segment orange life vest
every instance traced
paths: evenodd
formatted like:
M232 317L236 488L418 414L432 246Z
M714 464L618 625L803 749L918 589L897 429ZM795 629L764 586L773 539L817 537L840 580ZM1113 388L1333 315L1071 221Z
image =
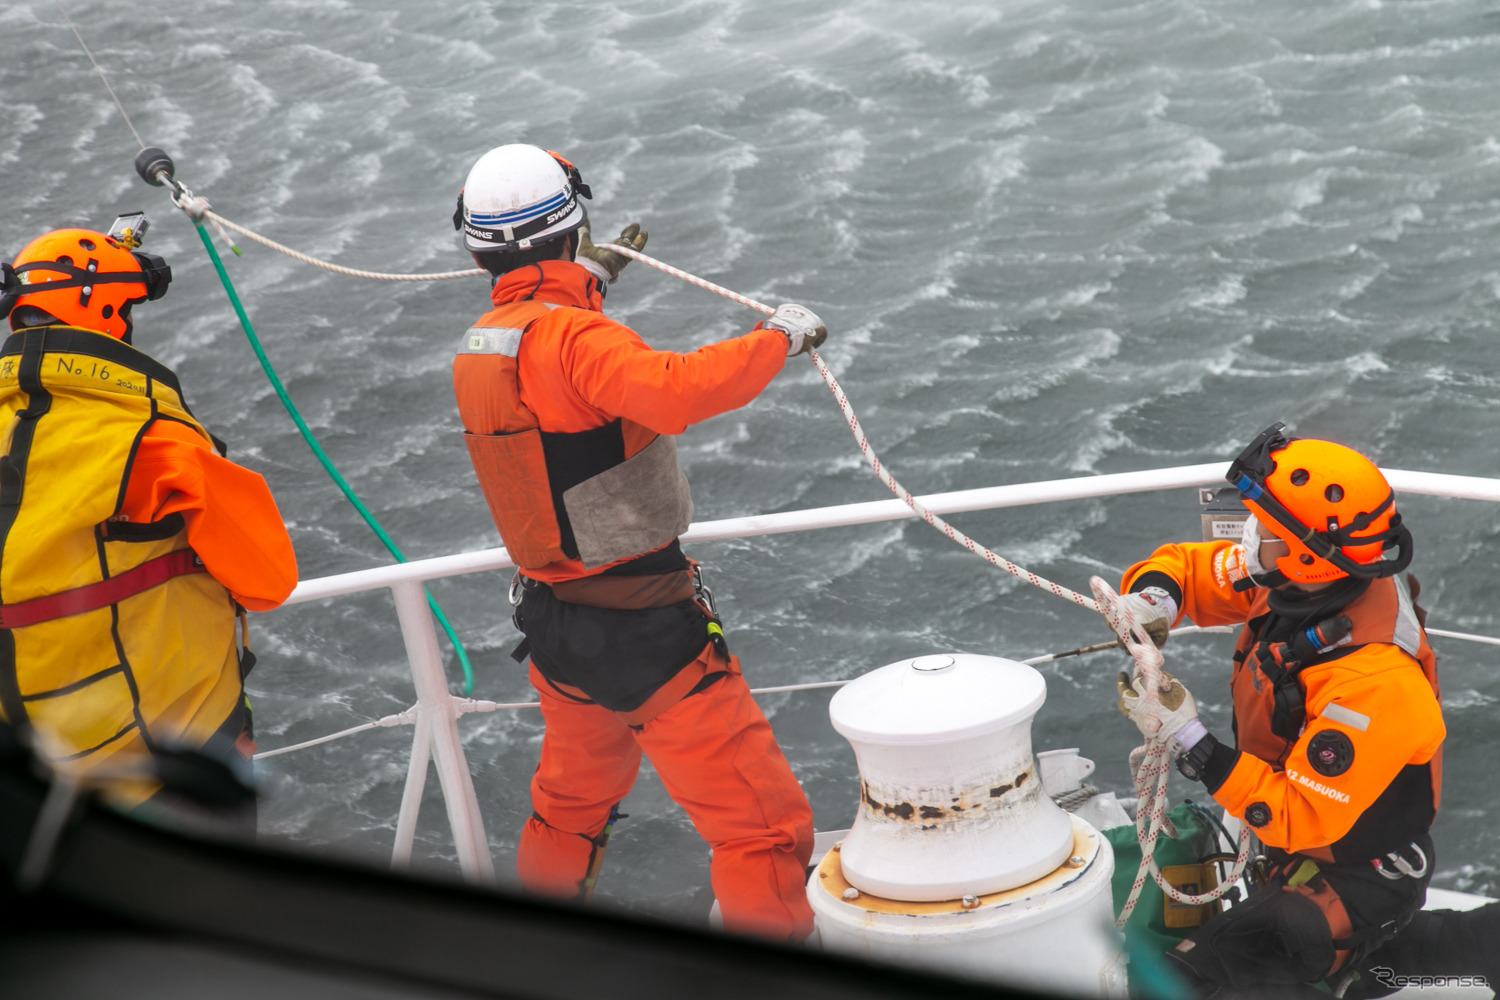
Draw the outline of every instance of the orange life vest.
M1349 682L1367 669L1363 659L1383 646L1394 647L1419 666L1437 702L1441 702L1435 655L1426 640L1405 580L1397 576L1373 580L1361 595L1338 612L1353 623L1348 639L1303 665L1292 682L1304 689L1308 719L1319 717L1353 728L1350 755L1360 746L1368 720L1359 712L1360 704L1339 695ZM1336 796L1338 783L1322 776L1327 773L1341 774L1337 767L1319 774L1320 762L1293 754L1301 733L1278 734L1271 728L1276 712L1275 680L1280 672L1276 665L1262 662L1266 649L1259 636L1266 608L1264 595L1257 595L1256 615L1238 637L1231 686L1238 748L1285 772L1322 795ZM1324 848L1303 848L1303 852L1324 860L1365 860L1390 847L1398 848L1428 830L1440 803L1442 751L1440 745L1428 759L1412 758L1345 835ZM1310 759L1317 753L1316 745L1305 748Z
M1374 642L1397 646L1417 661L1440 702L1440 693L1434 654L1419 623L1405 581L1398 578L1375 579L1360 597L1338 612L1351 620L1353 628L1347 640L1302 668L1302 684L1317 684L1317 663L1329 661ZM1258 632L1247 626L1239 635L1235 651L1235 667L1231 680L1238 747L1272 764L1279 764L1296 738L1286 739L1272 732L1271 725L1275 706L1273 684L1259 661ZM1256 616L1267 611L1262 606Z
M567 324L584 309L529 299L504 303L483 316L465 335L454 361L455 392L469 452L482 491L509 554L522 569L535 569L564 560L579 560L587 570L601 569L662 548L676 539L691 523L692 503L686 478L678 465L674 439L621 417L583 432L563 433L543 429L537 415L522 401L520 380L526 336L541 324Z

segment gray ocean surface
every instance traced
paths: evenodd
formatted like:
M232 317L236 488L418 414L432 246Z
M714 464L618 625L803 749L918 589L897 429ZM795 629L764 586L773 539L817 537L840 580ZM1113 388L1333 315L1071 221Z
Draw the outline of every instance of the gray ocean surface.
M1225 460L1271 421L1352 445L1392 468L1500 477L1500 354L1492 328L1500 286L1500 16L1478 0L904 2L684 0L639 3L67 0L67 8L147 143L168 149L184 180L225 216L292 247L354 267L407 273L471 267L448 220L470 164L493 145L526 141L565 152L592 185L596 236L642 221L654 255L766 302L802 301L828 321L826 353L886 464L916 494ZM178 370L195 413L274 489L306 579L390 563L391 559L321 471L266 383L190 222L130 168L137 145L53 2L11 0L0 12L0 255L62 225L107 226L117 212L146 208L156 222L147 245L174 267L170 295L136 309L136 345ZM328 274L246 242L227 265L272 360L329 454L411 558L498 546L462 442L448 375L457 338L489 305L483 280L394 285ZM913 654L957 650L1021 658L1107 639L1097 617L998 572L917 522L697 545L752 686L847 678ZM678 442L701 520L885 498L812 366L797 360L750 406L691 428ZM382 592L255 615L252 692L262 748L296 743L406 708L414 699L390 597ZM262 836L305 850L384 863L392 840L412 733L384 729L263 763ZM1437 638L1448 728L1435 886L1500 895L1495 762L1500 676L1493 648ZM958 526L1036 572L1077 589L1199 529L1192 489L957 516ZM698 922L707 910L707 850L647 767L623 808L597 898L639 911ZM1431 626L1499 635L1500 509L1481 502L1402 497ZM1094 781L1124 796L1135 731L1114 710L1115 654L1044 666L1050 693L1033 729L1037 749L1075 746L1100 765ZM538 714L469 715L461 723L497 867L508 881L542 734ZM611 291L606 310L659 348L682 351L749 329L752 312L636 264ZM852 750L828 725L828 691L761 699L824 830L849 825L859 792ZM504 597L508 577L491 572L432 587L472 653L480 698L530 701ZM1208 726L1228 735L1228 636L1196 636L1169 645L1168 664L1198 696ZM415 867L456 870L435 778L420 816Z

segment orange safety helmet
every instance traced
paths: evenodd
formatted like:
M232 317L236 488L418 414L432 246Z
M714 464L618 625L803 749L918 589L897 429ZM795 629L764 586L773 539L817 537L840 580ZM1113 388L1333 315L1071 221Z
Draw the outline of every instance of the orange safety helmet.
M1276 423L1259 435L1231 465L1226 479L1237 488L1259 523L1288 545L1290 554L1276 561L1274 575L1293 583L1321 583L1351 576L1368 579L1394 575L1407 567L1412 559L1412 536L1394 507L1394 492L1376 465L1353 449L1328 441L1283 436L1284 423ZM1395 559L1386 560L1382 555L1391 548L1399 549ZM1279 583L1282 579L1259 580L1264 586Z
M134 303L161 298L171 281L171 270L159 256L135 251L118 239L89 229L67 229L49 232L26 246L11 264L0 264L4 285L0 295L0 318L8 317L16 307L33 306L62 323L103 333L129 343L131 329L130 310Z

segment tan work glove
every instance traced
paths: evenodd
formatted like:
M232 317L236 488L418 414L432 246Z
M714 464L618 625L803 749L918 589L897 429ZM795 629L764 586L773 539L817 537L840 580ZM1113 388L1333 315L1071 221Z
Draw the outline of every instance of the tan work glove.
M1159 704L1154 731L1144 695L1146 681L1143 675L1137 675L1132 682L1131 675L1123 671L1117 676L1118 707L1122 714L1132 721L1147 739L1165 743L1174 738L1178 732L1191 721L1198 719L1198 710L1194 699L1184 686L1169 673L1162 670L1161 677L1170 684L1167 690L1160 692Z
M629 262L629 258L621 254L609 252L608 246L613 245L625 246L638 251L643 250L648 238L648 233L640 228L639 223L630 223L615 241L602 247L595 245L591 240L590 227L587 223L579 228L579 245L575 260L602 282L613 284L623 269Z
M1177 615L1177 607L1170 595L1163 588L1151 587L1139 592L1120 595L1119 605L1129 607L1137 624L1145 631L1158 648L1163 647L1169 638L1171 626Z

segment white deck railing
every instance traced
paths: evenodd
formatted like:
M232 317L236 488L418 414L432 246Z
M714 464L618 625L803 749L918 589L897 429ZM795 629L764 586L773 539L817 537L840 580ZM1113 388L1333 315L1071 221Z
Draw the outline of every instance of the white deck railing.
M492 882L493 864L472 780L456 724L462 714L502 707L452 695L449 690L435 627L423 589L428 580L515 567L504 547L340 574L301 582L285 604L291 605L384 588L392 592L417 696L415 708L379 724L415 724L413 748L399 815L392 856L393 867L403 867L409 862L429 761L435 761L461 870L466 880ZM933 513L947 514L1168 489L1224 484L1225 463L1209 464L976 489L918 497ZM916 516L903 502L896 499L695 523L681 536L684 543L749 537L882 522ZM1500 480L1397 470L1383 470L1396 492L1500 502Z

